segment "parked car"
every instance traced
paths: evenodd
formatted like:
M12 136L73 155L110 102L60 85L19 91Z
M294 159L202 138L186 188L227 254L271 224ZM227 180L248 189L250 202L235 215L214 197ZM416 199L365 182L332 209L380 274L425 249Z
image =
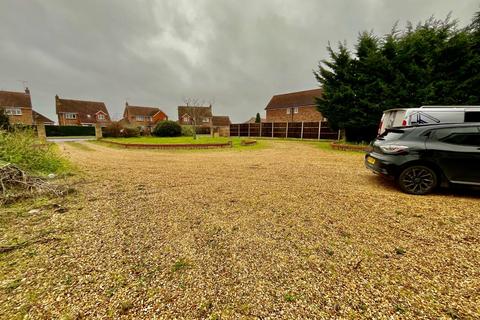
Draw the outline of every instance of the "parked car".
M378 133L379 135L385 132L385 130L396 127L448 123L480 122L480 106L423 106L419 108L402 108L392 109L384 111L383 115L380 122Z
M404 192L418 195L430 193L438 186L463 185L480 186L480 121L479 123L449 124L414 126L388 129L373 142L373 150L366 155L365 160L366 167L383 176L393 177Z

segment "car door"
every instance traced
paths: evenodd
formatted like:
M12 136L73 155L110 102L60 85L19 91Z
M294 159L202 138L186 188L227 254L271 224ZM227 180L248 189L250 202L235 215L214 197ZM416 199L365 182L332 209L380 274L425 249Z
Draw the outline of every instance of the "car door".
M475 184L480 184L480 126L470 126L468 127L462 126L458 127L441 128L432 130L426 142L426 149L427 149L432 161L436 162L450 182L456 183Z

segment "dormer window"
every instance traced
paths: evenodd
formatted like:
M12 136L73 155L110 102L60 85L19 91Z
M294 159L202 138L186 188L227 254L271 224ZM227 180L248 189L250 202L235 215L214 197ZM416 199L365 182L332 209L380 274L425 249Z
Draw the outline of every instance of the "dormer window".
M187 123L191 120L190 119L188 115L184 115L186 116L183 116L183 122Z
M77 114L75 113L65 113L65 119L77 119Z
M97 119L100 120L105 120L105 115L101 114L99 114L98 116L97 114Z

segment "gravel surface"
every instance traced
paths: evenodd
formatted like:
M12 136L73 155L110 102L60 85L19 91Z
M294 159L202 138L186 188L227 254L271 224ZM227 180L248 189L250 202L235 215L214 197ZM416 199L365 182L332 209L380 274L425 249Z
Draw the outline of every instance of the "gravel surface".
M84 142L89 148L80 148L68 143L62 146L66 153L85 173L77 197L65 205L69 210L61 215L45 213L45 223L56 227L58 241L35 244L35 256L14 268L5 263L25 256L27 248L1 255L4 270L0 292L0 314L5 319L22 310L32 318L49 318L208 319L405 318L480 318L480 192L445 191L429 196L412 196L400 193L391 183L375 176L364 168L362 154L323 150L312 144L297 142L268 142L269 147L263 150L183 152L116 149Z

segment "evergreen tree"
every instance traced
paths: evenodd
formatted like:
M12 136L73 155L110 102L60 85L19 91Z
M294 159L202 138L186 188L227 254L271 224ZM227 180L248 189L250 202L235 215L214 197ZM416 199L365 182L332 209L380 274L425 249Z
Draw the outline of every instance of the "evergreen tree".
M255 123L261 123L261 117L259 113L256 114Z
M377 37L372 33L364 32L359 35L354 54L349 52L345 43L340 43L336 52L329 44L327 48L330 59L321 61L318 70L313 73L325 92L317 102L318 110L326 116L333 128L345 129L349 140L369 140L374 138L377 126L383 111L387 109L401 107L417 107L423 105L480 105L480 94L478 90L480 86L480 12L476 12L472 22L467 28L459 29L456 22L448 17L444 20L430 19L415 26L409 23L404 31L398 31L395 25L391 33L383 37Z

